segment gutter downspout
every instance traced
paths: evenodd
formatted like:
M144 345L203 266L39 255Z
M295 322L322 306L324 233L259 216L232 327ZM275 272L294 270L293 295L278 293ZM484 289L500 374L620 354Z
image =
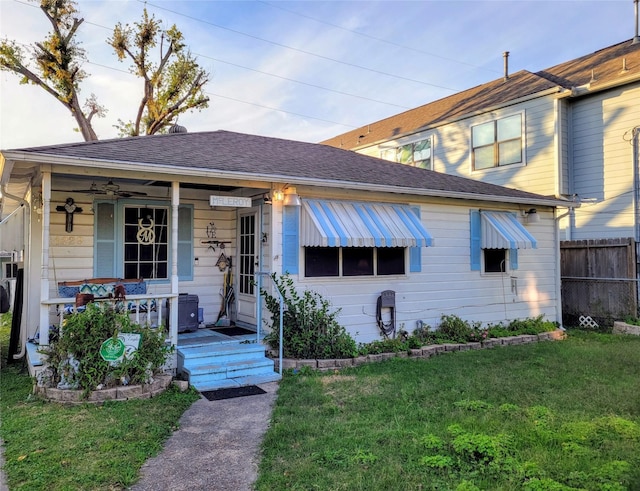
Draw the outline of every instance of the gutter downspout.
M561 261L560 257L561 253L560 244L560 234L559 223L561 219L567 216L571 216L574 210L573 208L569 208L567 212L561 215L557 215L558 210L557 207L554 211L554 228L555 242L557 251L556 256L556 271L557 271L555 284L557 301L556 304L556 321L560 330L565 330L562 323L562 293Z
M632 131L633 160L634 188L634 217L636 264L636 279L640 279L640 269L638 266L638 259L640 256L640 126L636 126ZM637 291L636 292L637 300L640 301L640 288L638 288L638 282L636 282Z
M15 213L19 210L31 209L29 203L24 199L11 194L7 190L7 185L6 183L2 185L2 195L20 203L20 208L17 209L0 222L2 224ZM13 355L13 359L18 360L23 358L26 354L26 349L27 335L24 325L24 320L20 327L20 343L21 347L19 353ZM23 226L23 230L30 231L31 224L29 218L29 225L26 227ZM25 217L29 216L25 212ZM24 242L29 243L29 239ZM23 290L24 288L24 282L23 284Z

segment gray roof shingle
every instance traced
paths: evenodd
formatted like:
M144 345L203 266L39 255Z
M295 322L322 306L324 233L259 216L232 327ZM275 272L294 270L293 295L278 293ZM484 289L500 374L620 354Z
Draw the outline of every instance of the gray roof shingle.
M356 149L389 140L470 115L476 112L503 105L521 98L555 88L559 91L589 85L590 90L597 90L610 84L622 84L632 78L640 79L640 43L634 44L630 41L626 41L534 73L525 70L514 73L506 81L501 78L389 117L360 128L346 132L326 140L320 143L346 149Z
M325 145L224 131L180 133L36 147L4 151L6 158L24 158L40 163L62 158L77 159L79 164L107 168L114 165L131 164L131 171L137 166L158 166L158 171L180 174L182 170L190 169L214 177L216 173L237 173L239 178L254 180L272 179L296 184L309 183L332 183L345 188L365 186L395 188L399 191L427 195L468 194L470 198L498 197L510 202L528 203L545 201L560 204L560 200L491 184L394 163Z

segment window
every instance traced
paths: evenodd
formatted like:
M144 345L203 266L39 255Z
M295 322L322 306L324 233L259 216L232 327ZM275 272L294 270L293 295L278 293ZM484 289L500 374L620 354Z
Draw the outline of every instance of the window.
M381 149L381 158L411 166L433 170L432 157L432 144L431 137L419 141L403 145L396 148Z
M514 164L523 162L522 139L522 114L516 115L492 121L472 127L472 143L473 169L478 170Z
M501 273L506 272L506 249L483 249L484 269L484 273Z
M518 269L518 249L537 249L537 241L519 222L515 213L501 211L477 210L470 210L470 256L471 270L481 271L487 273L500 273Z
M167 219L168 211L167 207L146 207L126 206L124 210L124 279L138 278L153 279L167 279L169 274L168 267L168 242Z
M6 263L5 266L5 278L9 279L12 278L17 278L18 267L18 263Z
M369 276L400 275L405 274L405 248L399 247L378 248L358 247L348 247L344 248L332 247L305 247L305 277Z
M168 280L171 272L170 215L170 207L159 202L142 206L136 204L132 201L121 200L116 202L98 202L94 203L95 217L94 269L95 277L107 277L136 278ZM193 207L186 205L178 208L178 242L175 246L178 252L178 275L180 279L191 279L193 275Z

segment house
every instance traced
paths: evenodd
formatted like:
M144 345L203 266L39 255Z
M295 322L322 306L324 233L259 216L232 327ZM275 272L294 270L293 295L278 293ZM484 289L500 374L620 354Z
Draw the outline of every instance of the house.
M583 204L559 221L563 240L605 239L631 237L640 242L640 38L636 32L635 38L534 73L524 70L508 74L507 52L503 77L331 138L321 143L397 162L549 196L563 197Z
M235 324L258 332L270 324L258 295L260 283L272 290L267 273L290 274L297 288L316 290L340 310L339 321L359 343L381 338L381 325L411 331L422 322L435 326L442 315L454 313L466 319L488 323L541 315L561 323L558 219L575 204L562 198L544 196L443 173L390 163L383 160L329 146L222 131L195 133L179 132L170 134L0 151L0 177L4 198L20 203L25 216L24 275L23 342L38 335L40 344L47 344L49 327L58 323L66 301L60 288L91 278L145 279L146 293L131 298L154 301L163 314L150 322L168 322L172 342L178 346L178 359L172 362L180 369L186 356L179 340L192 333L181 333L181 300L196 297L202 319L195 327L215 324L223 307L224 283L231 280L235 295L228 314ZM380 313L377 308L378 298L385 294ZM396 325L388 324L392 307Z

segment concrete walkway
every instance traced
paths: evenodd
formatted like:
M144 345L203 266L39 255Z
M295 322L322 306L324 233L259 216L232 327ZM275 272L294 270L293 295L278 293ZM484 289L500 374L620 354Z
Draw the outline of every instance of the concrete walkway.
M131 487L130 491L187 491L204 490L227 491L250 491L256 479L262 439L268 427L278 386L277 382L258 385L268 393L216 401L209 401L203 398L195 402L182 416L179 429L169 438L160 454L146 462L141 469L141 479Z

